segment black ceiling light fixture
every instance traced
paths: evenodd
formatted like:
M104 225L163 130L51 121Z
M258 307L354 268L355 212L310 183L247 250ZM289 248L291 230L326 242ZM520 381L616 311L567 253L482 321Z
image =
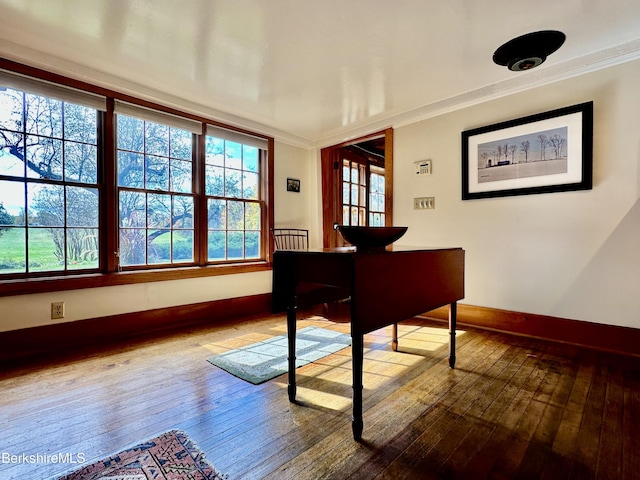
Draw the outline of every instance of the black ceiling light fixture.
M520 71L529 70L539 65L545 61L547 56L559 49L564 42L566 37L563 32L552 30L544 30L523 35L513 39L500 46L494 53L493 60L498 65L506 66L513 71Z

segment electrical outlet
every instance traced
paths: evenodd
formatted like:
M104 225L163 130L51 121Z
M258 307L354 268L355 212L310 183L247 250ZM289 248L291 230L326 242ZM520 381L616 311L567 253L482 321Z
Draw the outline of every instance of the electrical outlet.
M64 302L55 302L51 303L51 319L60 319L64 318Z
M418 197L414 198L414 209L434 209L435 207L435 197Z

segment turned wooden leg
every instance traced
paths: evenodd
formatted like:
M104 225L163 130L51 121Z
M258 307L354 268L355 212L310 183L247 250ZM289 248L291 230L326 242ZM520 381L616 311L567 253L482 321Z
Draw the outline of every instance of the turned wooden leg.
M352 360L353 382L353 417L352 424L353 436L356 441L360 441L362 436L363 426L362 401L363 385L363 334L352 335Z
M296 397L296 319L296 308L295 303L287 307L287 322L288 344L288 394L290 402L294 402Z
M457 302L450 303L449 314L449 323L450 343L450 347L449 362L450 368L455 368L456 356L455 350L456 346L455 344L456 332Z
M397 351L398 347L398 324L394 323L392 327L393 328L392 339L392 349L393 351Z

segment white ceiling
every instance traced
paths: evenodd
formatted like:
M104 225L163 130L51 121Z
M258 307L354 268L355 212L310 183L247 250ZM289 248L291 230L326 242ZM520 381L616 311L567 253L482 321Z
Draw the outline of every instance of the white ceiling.
M275 136L282 141L303 146L324 146L391 126L397 126L482 101L640 57L640 0L625 0L283 0L0 0L0 56L46 69ZM492 63L494 49L515 36L544 29L561 30L568 36L564 46L533 71L515 73Z

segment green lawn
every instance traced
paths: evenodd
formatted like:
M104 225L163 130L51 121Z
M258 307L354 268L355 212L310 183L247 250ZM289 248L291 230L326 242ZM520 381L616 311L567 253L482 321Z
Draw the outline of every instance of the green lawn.
M56 247L51 234L48 229L31 228L29 232L29 270L34 272L39 271L58 271L64 269L64 262L55 256ZM25 233L23 228L13 228L0 231L0 273L24 273L26 262ZM88 261L69 265L69 268L86 268L97 267L97 261Z

